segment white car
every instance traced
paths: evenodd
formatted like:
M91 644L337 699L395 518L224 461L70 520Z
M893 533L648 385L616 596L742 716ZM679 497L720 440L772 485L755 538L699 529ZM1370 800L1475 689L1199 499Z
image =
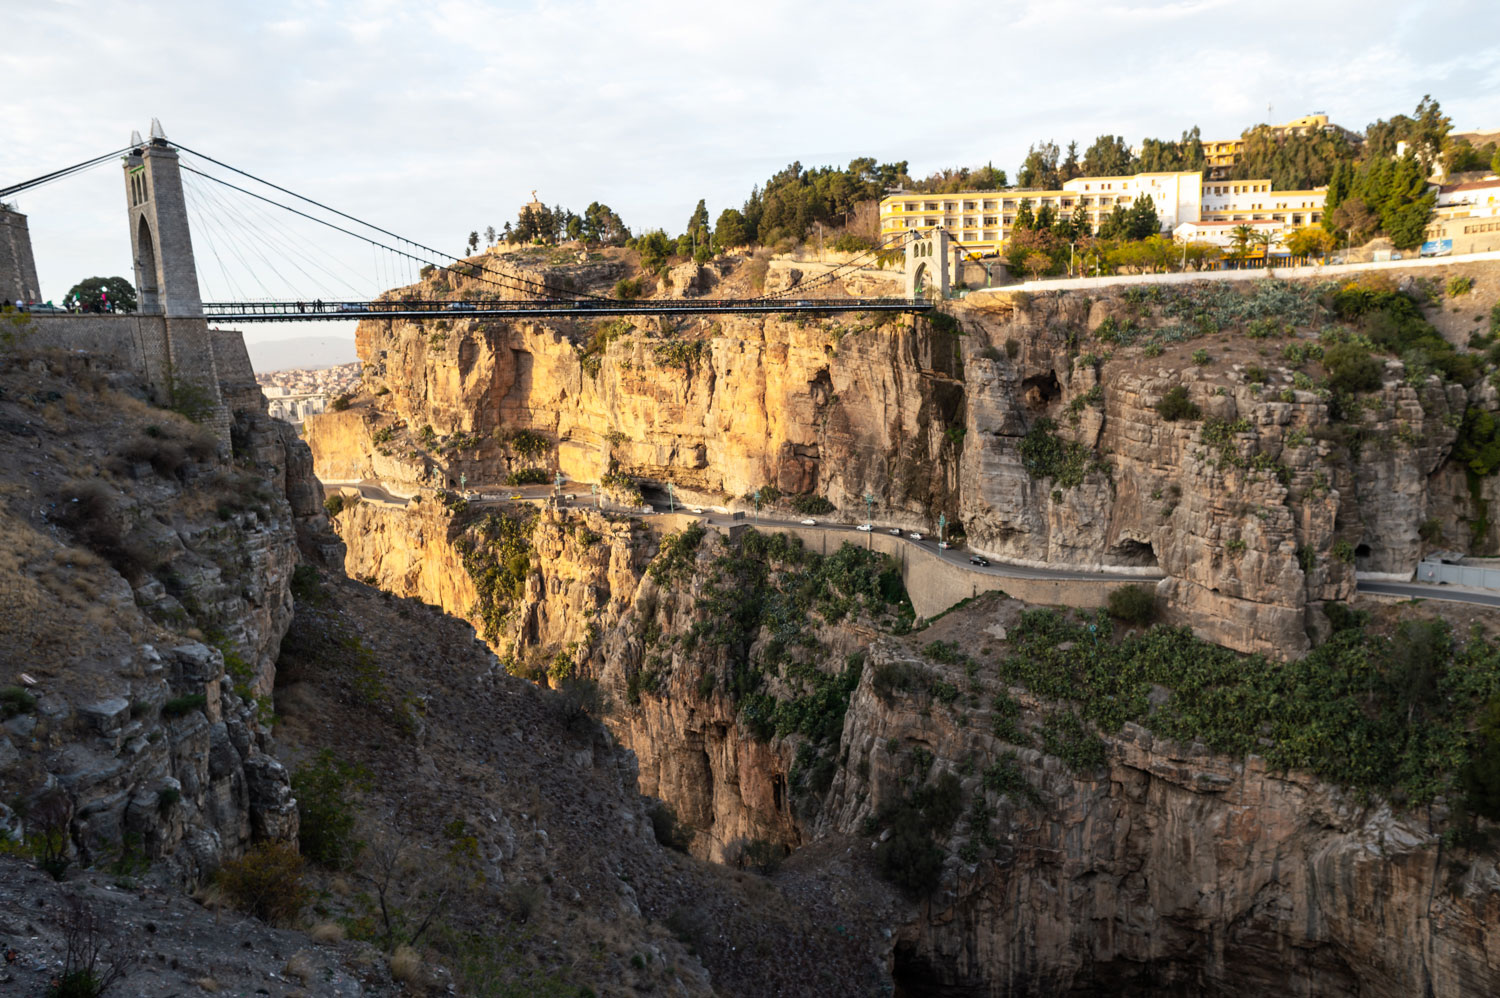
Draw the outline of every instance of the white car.
M871 524L866 523L859 525L856 529L863 532L871 532L873 528Z
M923 539L923 535L919 532L909 532L908 537L913 540L920 541Z
M694 514L703 514L704 510L700 507L692 507L690 511Z
M888 533L894 536L900 536L901 532L900 528L890 528Z
M817 521L812 518L807 518L800 521L801 524L807 526L817 526Z
M950 544L945 541L940 541L938 545L939 549L950 549Z

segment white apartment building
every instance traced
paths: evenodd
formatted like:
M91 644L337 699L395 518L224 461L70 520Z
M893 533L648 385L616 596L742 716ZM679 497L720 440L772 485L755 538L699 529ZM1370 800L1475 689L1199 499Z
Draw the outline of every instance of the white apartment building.
M1251 179L1235 181L1209 181L1203 185L1201 220L1239 222L1272 221L1295 229L1319 223L1322 219L1326 189L1272 191L1270 179Z

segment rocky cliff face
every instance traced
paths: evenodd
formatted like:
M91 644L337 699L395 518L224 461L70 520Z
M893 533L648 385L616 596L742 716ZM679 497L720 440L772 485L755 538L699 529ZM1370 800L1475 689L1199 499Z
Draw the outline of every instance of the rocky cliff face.
M7 686L0 746L0 779L7 805L0 812L6 830L20 836L56 836L66 853L85 863L132 857L166 859L185 879L197 878L255 838L296 839L297 815L286 772L274 756L265 725L278 647L292 617L291 587L300 539L336 564L341 550L321 514L308 450L285 428L256 413L240 413L234 461L218 457L216 442L182 416L138 402L139 387L126 375L96 367L88 358L9 354L0 363L0 408L8 482L25 482L0 504L10 546L0 567L0 588L13 611L0 627Z
M867 614L830 622L816 613L798 628L812 654L780 659L773 616L753 636L747 660L758 663L779 716L795 717L806 702L797 660L837 678L852 654L864 665L842 714L834 701L811 701L843 718L833 742L755 720L758 702L738 685L732 644L718 641L735 623L715 613L714 593L741 585L720 560L736 548L711 531L672 568L675 544L627 522L545 513L528 521L531 558L521 594L495 642L513 654L511 668L529 675L591 676L612 703L605 724L637 756L639 788L666 801L695 832L691 850L714 861L742 862L747 844L794 851L832 841L884 842L890 810L946 773L954 777L953 827L938 834L938 889L923 901L893 915L893 977L907 994L1318 994L1486 993L1498 983L1489 953L1500 883L1492 855L1451 854L1442 842L1445 809L1398 810L1302 773L1274 773L1260 756L1231 759L1194 742L1174 743L1133 722L1100 740L1100 766L1072 769L1043 733L1059 706L1000 680L989 665L937 660L919 650L933 640L983 644L987 660L1003 659L1020 605L995 596L950 615L917 638L900 638ZM464 537L472 529L445 512L395 511L365 503L339 516L340 529L375 531L386 559L363 564L383 586L417 585L430 576L403 574L414 535ZM992 697L1001 692L1019 707L998 729Z
M359 342L371 395L348 410L314 419L307 432L321 476L342 479L374 477L403 492L427 482L492 484L525 467L556 468L579 480L598 481L611 471L731 505L757 487L823 495L848 519L863 518L867 495L880 521L932 530L941 512L977 552L1019 563L1158 572L1171 610L1211 639L1241 650L1295 655L1319 632L1322 601L1348 598L1356 571L1408 574L1427 545L1418 531L1435 520L1447 544L1491 545L1497 526L1483 525L1461 469L1447 459L1466 406L1493 404L1487 382L1472 390L1388 363L1383 386L1343 414L1317 385L1325 311L1313 286L1270 284L1249 289L1179 289L1156 297L1070 293L1020 300L990 293L953 306L954 322L855 316L819 321L735 317L634 330L628 322L361 324ZM1196 414L1168 420L1155 407L1176 387Z
M941 705L924 691L879 693L873 680L883 663L911 663L911 653L878 645L847 713L844 744L848 762L837 775L817 827L851 833L933 775L958 772L966 808L946 846L941 887L898 934L894 951L896 980L920 981L911 994L1060 994L1385 995L1490 993L1500 979L1492 959L1500 880L1492 855L1455 864L1426 812L1402 813L1299 774L1273 774L1256 755L1240 762L1157 737L1134 723L1104 740L1104 766L1081 776L1041 749L1017 747L994 735L988 712ZM1050 706L1018 688L1010 691L1020 704L1015 730L1035 737ZM968 681L961 670L928 661L918 665L961 687ZM1010 781L989 780L998 759Z

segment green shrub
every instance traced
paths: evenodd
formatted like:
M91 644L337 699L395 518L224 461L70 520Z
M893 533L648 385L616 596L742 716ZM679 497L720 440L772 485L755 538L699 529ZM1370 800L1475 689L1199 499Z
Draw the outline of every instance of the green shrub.
M1027 781L1021 771L1017 756L1012 752L1006 752L996 759L981 775L982 786L988 791L1009 796L1014 800L1035 806L1039 806L1044 802L1040 792Z
M163 716L169 718L174 718L182 716L193 710L203 709L206 705L206 696L202 694L192 694L169 699L164 703L161 711Z
M1000 350L991 345L987 345L978 352L981 358L997 362L1001 360L1002 356Z
M546 469L538 467L529 467L512 472L505 478L505 484L512 487L536 484L545 484L552 479Z
M355 796L373 786L373 775L363 766L338 760L331 750L324 749L312 761L292 773L292 789L297 799L300 822L299 842L302 854L315 863L329 869L345 869L356 859L365 844L354 835L357 818Z
M806 516L822 515L833 512L836 508L828 499L819 495L798 495L791 498L790 504L797 513Z
M1103 470L1102 464L1089 448L1080 443L1063 439L1057 435L1055 422L1047 417L1039 417L1023 438L1019 447L1023 465L1030 476L1037 480L1052 478L1061 488L1072 488L1081 485L1089 471Z
M1335 558L1348 564L1353 564L1356 557L1356 550L1353 544L1345 539L1340 539L1332 545L1330 552Z
M1045 751L1060 758L1070 769L1082 774L1097 770L1105 765L1106 757L1103 741L1089 730L1077 714L1069 710L1050 714L1044 721L1041 734Z
M1201 408L1191 400L1187 388L1181 384L1170 389L1156 404L1155 410L1160 417L1168 421L1175 421L1179 419L1198 419L1201 415Z
M1334 345L1326 350L1322 362L1327 373L1329 387L1336 392L1349 393L1379 389L1382 385L1384 365L1363 347L1351 342Z
M700 523L694 523L681 532L670 535L663 540L660 552L648 568L648 574L658 586L669 587L687 580L692 575L697 551L706 535L706 528Z
M330 402L330 408L334 411L343 411L348 409L354 397L351 393L346 393L338 396Z
M345 507L344 496L339 492L325 498L324 505L325 511L329 518L336 518L342 512Z
M913 896L921 896L931 892L939 883L945 853L933 841L933 835L946 835L961 811L960 781L956 774L947 772L934 783L920 788L900 804L879 816L876 822L890 830L890 835L876 847L875 858L877 870L882 877Z
M23 688L16 686L7 686L0 689L0 720L6 720L24 713L30 713L35 710L37 702L36 698Z
M614 286L613 293L616 298L623 300L632 300L644 297L647 292L646 286L643 280L639 278L621 278Z
M1470 293L1473 287L1473 281L1471 277L1464 275L1454 275L1449 278L1446 288L1449 298L1455 298Z
M1248 365L1245 370L1245 376L1248 383L1253 384L1264 384L1267 380L1267 373L1265 368L1255 365Z
M1192 363L1198 366L1205 366L1210 362L1210 358L1206 349L1200 348L1194 351L1191 356Z
M1154 621L1159 611L1154 587L1143 585L1131 585L1117 588L1110 591L1107 598L1108 612L1115 618L1130 624L1145 625Z
M255 846L241 858L224 864L219 871L218 882L225 895L234 907L271 925L290 926L311 899L311 893L302 883L303 859L291 845L277 842L266 842Z
M992 732L996 737L1010 744L1021 745L1029 744L1029 740L1021 730L1019 724L1021 704L1006 692L1000 692L992 699L991 708L993 713Z

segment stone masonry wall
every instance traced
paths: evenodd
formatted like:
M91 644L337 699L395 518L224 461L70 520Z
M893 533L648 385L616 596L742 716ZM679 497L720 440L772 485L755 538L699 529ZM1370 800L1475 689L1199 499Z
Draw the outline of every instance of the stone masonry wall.
M0 207L0 301L12 301L16 300L35 301L40 299L40 290L36 272L26 216Z

